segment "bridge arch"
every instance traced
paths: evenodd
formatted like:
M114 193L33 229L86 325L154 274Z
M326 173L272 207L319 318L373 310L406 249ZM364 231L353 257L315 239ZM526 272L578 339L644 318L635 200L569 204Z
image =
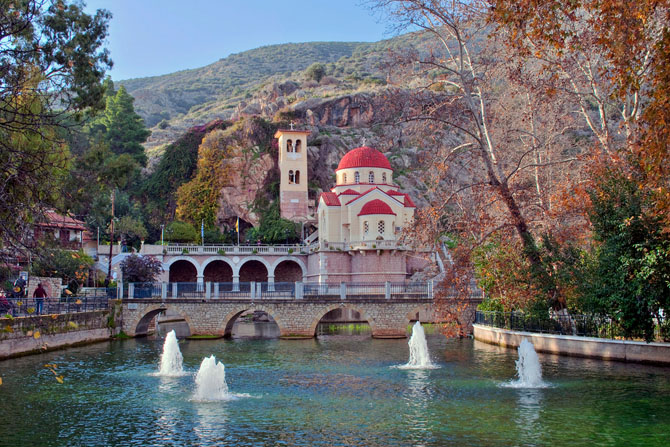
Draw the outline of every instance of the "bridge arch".
M234 275L238 276L240 282L251 281L259 281L262 279L257 279L259 272L253 274L249 272L249 267L253 266L257 267L259 265L253 263L254 261L261 264L265 267L266 273L264 281L260 282L267 282L270 275L273 270L271 264L266 260L262 257L258 256L250 256L242 259L241 261L233 271ZM248 268L243 272L246 274L248 273L250 277L255 279L242 278L243 268L246 264Z
M189 328L189 330L192 334L194 326L189 315L183 312L179 308L161 304L155 304L157 305L149 306L143 310L139 317L133 320L129 326L134 332L135 336L147 335L149 324L158 314L167 310L172 310L184 318Z
M168 273L169 282L196 282L197 278L202 276L202 267L194 258L187 256L178 256L171 259L166 263L164 264L164 268ZM195 278L191 279L193 270L195 270ZM188 263L194 268L192 269L188 268ZM184 278L190 279L192 280L184 280Z
M329 312L336 309L344 308L348 308L358 312L363 320L367 321L370 326L371 332L374 335L376 328L376 323L373 319L369 317L367 312L362 308L348 303L346 304L333 304L329 306L325 307L318 312L315 317L312 321L310 326L309 333L316 337L316 331L318 324L325 315Z
M413 320L420 320L420 315L422 311L427 315L433 314L432 306L427 304L421 304L414 307L410 312L406 313L407 325ZM434 317L431 319L434 320Z
M249 303L248 305L242 304L236 307L225 316L220 329L217 333L222 333L226 337L230 337L232 334L232 329L235 322L242 313L249 311L262 311L266 313L272 318L279 328L280 334L284 333L285 331L284 325L279 316L274 310L274 309L261 305Z
M304 281L306 277L307 273L307 267L301 259L295 257L289 256L282 256L277 259L272 266L272 275L275 279L276 282L282 282L282 279L277 277L277 268L283 263L293 262L299 266L301 270L301 276L300 281Z

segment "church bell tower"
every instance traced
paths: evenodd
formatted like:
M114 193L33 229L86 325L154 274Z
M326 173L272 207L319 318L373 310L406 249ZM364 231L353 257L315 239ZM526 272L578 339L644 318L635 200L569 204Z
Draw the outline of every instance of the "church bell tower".
M307 137L311 131L293 129L293 123L290 129L279 129L274 136L278 140L280 179L280 207L281 217L298 221L308 219L308 185L307 144Z

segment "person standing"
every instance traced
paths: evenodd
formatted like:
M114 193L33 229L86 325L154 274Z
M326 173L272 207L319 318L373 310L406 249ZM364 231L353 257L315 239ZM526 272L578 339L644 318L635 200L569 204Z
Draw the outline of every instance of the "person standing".
M47 291L43 288L42 283L38 283L38 285L33 294L34 299L35 297L36 307L36 314L39 314L38 315L42 313L44 298L48 297L47 296Z

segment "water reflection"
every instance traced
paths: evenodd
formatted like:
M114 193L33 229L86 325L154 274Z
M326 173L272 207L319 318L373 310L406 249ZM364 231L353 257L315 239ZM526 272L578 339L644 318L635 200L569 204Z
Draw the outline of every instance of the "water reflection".
M196 436L199 441L198 445L223 445L222 441L226 439L227 433L227 425L228 419L226 403L220 401L215 403L207 403L199 402L195 403L196 413L196 420L193 429Z
M540 419L540 415L542 408L543 390L535 388L527 388L523 389L518 389L518 399L517 412L515 421L519 429L520 438L520 444L534 444L539 441L538 437L542 434L542 425Z
M405 415L405 420L408 425L407 429L411 434L413 441L417 444L425 443L428 439L432 439L432 433L430 429L431 414L429 405L434 395L434 391L431 384L428 370L407 370L407 388L403 396L407 405L407 409Z
M178 408L171 406L166 407L164 406L156 410L157 416L155 420L154 437L155 440L163 443L167 443L174 439L179 439L179 429L178 425L179 417L179 412ZM164 405L168 403L165 401Z

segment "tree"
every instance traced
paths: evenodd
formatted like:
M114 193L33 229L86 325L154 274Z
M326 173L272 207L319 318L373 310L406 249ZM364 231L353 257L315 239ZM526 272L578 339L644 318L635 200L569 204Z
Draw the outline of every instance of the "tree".
M199 238L198 232L193 225L184 222L174 221L167 225L165 231L167 235L167 242L188 243L196 242Z
M60 249L50 249L33 263L31 269L31 274L38 276L62 278L72 292L76 293L80 285L85 282L88 276L89 270L94 263L92 258L82 251L76 252Z
M116 226L115 230L118 234L121 240L130 245L139 245L140 241L144 241L148 234L146 229L141 221L129 215L126 215L121 218Z
M31 222L42 210L55 204L59 182L68 167L68 154L64 147L63 130L67 131L70 117L79 118L85 110L101 108L104 89L101 84L105 69L112 65L108 52L100 48L107 34L107 23L111 15L106 11L99 9L93 17L84 13L80 4L74 4L61 0L19 0L11 2L2 2L0 9L0 150L2 159L0 165L0 245L4 247L3 253L9 253L13 250L23 251L22 238Z
M307 68L305 73L307 78L315 81L319 83L325 75L325 68L323 64L318 62L314 63Z
M121 263L121 267L124 281L131 283L147 283L154 282L159 274L163 271L162 264L159 260L151 256L140 256L133 254L124 259Z
M105 110L92 127L101 129L104 140L114 154L121 155L126 154L132 157L141 166L146 166L147 158L142 145L152 133L145 127L142 119L135 111L133 106L134 98L126 90L122 85L115 94L107 96Z
M417 214L417 220L424 232L415 235L432 244L443 231L453 234L464 251L454 258L460 261L451 265L458 271L447 276L452 279L472 275L472 251L493 236L500 237L517 250L529 272L520 288L525 290L525 298L531 302L539 292L545 305L561 310L566 307L566 300L550 266L544 263L538 245L538 232L549 231L552 202L548 198L555 192L558 169L578 161L575 156L582 148L566 151L561 143L570 136L572 126L568 108L560 99L551 102L548 94L525 81L530 78L546 79L549 75L538 66L526 65L490 35L486 24L490 11L487 1L386 0L377 2L403 27L418 28L433 37L424 48L403 52L392 61L392 79L401 79L402 87L391 93L387 113L392 119L410 124L417 139L432 150L426 156L426 175L432 188L432 207ZM456 292L465 297L471 293L469 280L455 283L444 282L446 296ZM408 91L406 85L418 87Z

